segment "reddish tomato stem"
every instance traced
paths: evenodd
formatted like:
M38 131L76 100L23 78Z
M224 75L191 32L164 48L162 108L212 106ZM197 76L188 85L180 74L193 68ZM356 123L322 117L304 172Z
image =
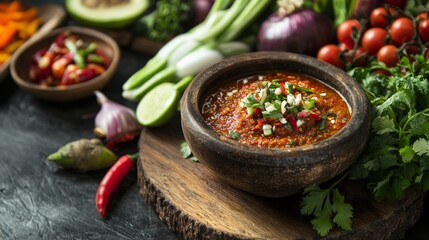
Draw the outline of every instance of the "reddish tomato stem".
M98 188L96 195L96 206L99 213L101 217L106 218L107 209L110 198L111 195L125 176L128 172L132 169L133 163L138 157L138 153L131 155L125 155L119 158L117 162L112 166L103 178Z

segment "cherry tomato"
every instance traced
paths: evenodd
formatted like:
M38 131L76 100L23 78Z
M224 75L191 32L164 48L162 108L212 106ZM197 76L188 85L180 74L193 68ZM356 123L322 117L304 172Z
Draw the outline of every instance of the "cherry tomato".
M429 19L424 19L426 20L422 20L419 24L419 31L420 37L422 41L423 45L424 44L429 41Z
M353 30L355 27L358 32L361 28L361 24L357 20L353 19L345 21L344 22L340 24L337 30L337 36L338 40L340 43L344 43L348 49L353 49L354 45L354 41L352 37Z
M416 19L418 20L422 20L429 19L429 15L428 12L424 12L420 13L419 15L417 15Z
M396 6L402 9L404 9L407 1L405 0L385 0L386 3L390 5Z
M386 64L387 67L391 67L396 66L399 60L398 51L397 47L393 45L387 45L385 46L384 46L378 51L377 56L377 60Z
M340 59L340 51L339 47L333 44L329 44L324 46L318 51L317 58L318 59L322 61L326 62L338 67L342 67L342 65Z
M388 34L386 30L382 28L371 28L365 32L362 38L362 47L364 51L368 52L369 55L375 55L382 46L384 46L386 37Z
M389 8L389 14L386 9L387 8L382 7L378 7L371 12L370 17L371 26L373 27L377 27L384 28L388 25L389 25L389 16L392 16L394 12L394 10L393 8Z
M408 42L412 40L414 36L416 31L415 30L414 24L412 20L408 18L403 17L395 20L392 24L390 29L391 35L392 40L400 46L401 45L406 42Z

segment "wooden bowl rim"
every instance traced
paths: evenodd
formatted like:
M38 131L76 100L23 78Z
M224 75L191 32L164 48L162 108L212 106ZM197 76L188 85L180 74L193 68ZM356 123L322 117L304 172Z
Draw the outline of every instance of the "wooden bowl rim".
M257 165L272 165L275 158L278 165L289 165L291 158L300 158L305 155L317 154L313 156L320 155L324 151L335 150L335 148L341 148L341 142L348 139L357 134L369 135L369 131L359 133L360 129L370 129L368 128L361 128L367 124L369 125L370 107L369 102L364 92L358 83L345 72L341 69L320 61L312 57L298 54L283 52L252 52L229 58L209 67L198 75L188 87L184 95L182 102L182 109L186 108L185 114L182 114L182 121L190 120L189 125L193 127L192 131L197 132L206 138L211 148L216 151L221 152L225 155L231 156L230 159L245 159L250 163ZM211 81L219 84L220 78L215 81L211 80L216 74L221 75L228 71L234 71L234 69L224 70L224 66L242 66L259 60L274 61L290 61L312 67L331 75L339 76L345 83L353 87L353 90L346 88L342 90L327 84L341 94L348 104L351 111L351 117L347 125L334 135L324 140L312 144L288 148L264 148L246 145L229 139L221 139L219 135L208 126L201 116L200 101L200 96L203 96L207 89L203 88L205 81ZM353 101L351 103L346 100L343 91L351 91L350 95ZM308 164L314 164L326 158L314 157ZM187 115L187 119L183 119L183 115ZM322 79L317 78L326 84Z
M120 52L118 44L109 36L99 31L92 29L83 27L75 26L70 26L66 27L58 28L47 34L33 41L29 44L24 47L19 49L15 54L11 62L11 71L12 77L17 84L28 89L47 92L56 92L60 93L75 90L89 87L95 85L109 77L114 73L119 62L120 56ZM48 38L53 37L65 31L70 31L76 35L80 36L84 35L94 37L107 44L112 50L112 55L111 62L109 66L104 73L88 81L81 83L71 85L67 86L42 86L37 84L31 83L21 78L18 73L18 69L17 65L18 59L26 53L33 45L44 41Z

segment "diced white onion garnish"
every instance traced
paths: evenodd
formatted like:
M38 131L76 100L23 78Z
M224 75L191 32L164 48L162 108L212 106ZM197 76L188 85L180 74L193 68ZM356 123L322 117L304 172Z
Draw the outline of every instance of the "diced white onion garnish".
M296 97L292 94L288 94L287 97L287 102L289 105L293 105L295 98Z
M274 93L277 95L280 95L281 93L281 89L280 88L276 88Z
M247 78L246 80L245 78L243 81L244 84L247 84L248 82Z
M336 120L334 119L333 118L330 122L333 124L335 124Z
M287 103L284 99L281 104L281 112L283 115L286 111L286 105Z
M319 95L323 97L327 96L327 93L320 93Z
M259 94L260 99L259 102L262 103L264 102L267 97L267 89L264 88L263 90L262 88Z
M232 93L237 93L238 91L239 90L236 89L232 90Z
M294 105L297 106L301 103L302 97L303 96L299 93L300 94L296 94L298 95L296 96L294 101Z
M298 119L297 122L297 127L300 127L304 122L304 120Z
M258 76L258 80L263 80L265 78L262 76Z
M233 92L228 92L227 95L228 97L232 97L233 96Z
M272 126L268 124L264 124L263 127L263 132L265 136L268 136L272 134Z
M267 107L266 108L267 111L270 112L274 111L277 109L273 106L275 105L270 104L272 105L270 105Z
M288 121L284 118L281 118L280 121L282 124L286 124L287 122Z

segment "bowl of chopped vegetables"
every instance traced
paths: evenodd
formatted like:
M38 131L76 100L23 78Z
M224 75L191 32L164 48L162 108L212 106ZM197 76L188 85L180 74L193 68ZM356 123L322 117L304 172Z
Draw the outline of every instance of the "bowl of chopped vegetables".
M199 74L187 89L181 103L181 111L182 127L185 138L195 156L215 174L220 180L237 188L253 194L269 197L280 197L294 194L309 186L322 183L338 175L350 166L363 150L368 138L370 122L370 106L365 94L357 82L340 69L307 56L283 52L256 52L229 58L208 68Z
M120 51L116 42L108 36L98 31L87 28L77 27L66 27L57 29L25 46L17 51L11 62L11 75L19 87L39 98L46 100L59 102L77 100L92 95L94 91L104 87L115 73L120 57Z
M46 4L35 7L28 7L23 5L17 1L13 1L9 3L0 3L0 13L2 16L2 21L0 21L0 33L2 31L0 43L0 82L4 80L9 74L10 60L16 51L33 39L40 37L48 33L62 23L66 16L66 12L61 6L53 4Z

